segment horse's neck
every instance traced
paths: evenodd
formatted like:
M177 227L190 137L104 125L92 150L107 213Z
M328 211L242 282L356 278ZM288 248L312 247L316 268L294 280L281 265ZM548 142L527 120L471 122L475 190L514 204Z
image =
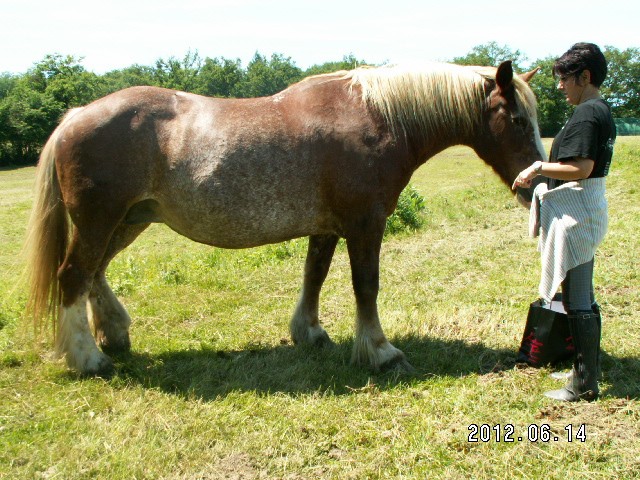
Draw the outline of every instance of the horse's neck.
M452 146L463 145L472 148L477 141L478 129L476 124L470 127L461 123L455 122L444 122L426 133L418 127L407 132L409 143L413 146L413 150L417 155L418 166L422 165L430 158Z
M467 146L473 148L471 139L462 134L457 134L453 131L450 131L443 135L435 135L426 142L415 149L417 163L416 168L424 164L431 158L448 148L459 145Z

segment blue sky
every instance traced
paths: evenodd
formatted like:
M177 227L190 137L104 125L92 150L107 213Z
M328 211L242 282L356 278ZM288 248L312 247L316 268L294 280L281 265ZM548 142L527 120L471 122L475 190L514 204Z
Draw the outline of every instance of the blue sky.
M448 60L468 53L474 46L493 41L522 52L530 61L560 54L576 41L590 41L619 48L640 47L640 1L622 0L606 5L599 1L584 0L577 2L550 0L523 1L417 0L320 0L312 2L297 0L183 0L169 2L162 0L45 0L3 0L0 6L0 72L23 73L47 54L58 53L84 57L82 64L89 70L100 73L136 64L153 65L158 58L183 57L189 50L198 52L201 57L239 58L245 66L257 51L267 56L277 52L289 57L301 68L328 61L335 61L350 53L370 63Z

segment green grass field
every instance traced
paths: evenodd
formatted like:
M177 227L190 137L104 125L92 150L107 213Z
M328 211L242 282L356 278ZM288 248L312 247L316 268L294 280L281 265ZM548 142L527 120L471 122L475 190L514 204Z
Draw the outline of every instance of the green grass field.
M596 257L596 290L604 311L602 396L596 403L562 404L543 398L542 393L557 386L547 369L513 368L529 302L536 299L540 265L535 240L527 238L527 212L518 206L506 187L468 148L458 147L445 151L417 171L411 183L426 197L425 227L413 234L389 235L383 243L379 308L384 330L417 370L412 375L376 374L350 366L355 309L345 244L340 243L321 298L321 320L338 347L325 351L291 345L287 326L299 293L307 239L242 251L219 250L193 243L158 224L151 227L110 265L109 280L132 316L132 352L115 358L116 374L112 379L81 379L52 356L51 339L35 339L30 325L21 320L27 290L20 282L20 251L31 203L34 168L0 170L0 478L87 479L278 479L448 478L601 479L640 478L640 285L638 274L640 215L640 137L621 137L618 141L608 187L610 230ZM478 429L478 442L468 441L474 424ZM512 442L504 441L508 424L513 426ZM586 433L585 442L575 437L578 432Z

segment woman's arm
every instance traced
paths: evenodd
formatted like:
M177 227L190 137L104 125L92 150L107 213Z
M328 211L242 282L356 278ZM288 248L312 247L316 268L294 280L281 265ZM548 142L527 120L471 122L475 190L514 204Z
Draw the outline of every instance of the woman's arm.
M562 162L554 163L544 162L538 174L551 178L570 181L584 179L588 178L592 171L595 164L594 160L586 158L580 158Z
M588 178L592 171L595 164L594 160L586 158L579 158L556 163L548 162L536 162L521 172L517 177L513 184L512 188L521 187L528 188L531 184L531 180L538 175L542 175L546 177L560 180L569 181L578 180Z

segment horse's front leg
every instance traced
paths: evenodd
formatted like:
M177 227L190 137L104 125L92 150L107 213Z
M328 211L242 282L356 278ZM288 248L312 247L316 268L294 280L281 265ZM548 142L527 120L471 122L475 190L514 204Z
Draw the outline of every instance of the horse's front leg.
M304 278L302 290L295 312L290 323L290 331L294 343L310 344L322 346L333 344L328 335L319 323L319 298L321 289L328 273L338 240L338 236L332 235L315 235L309 237L308 251L305 265Z
M352 357L352 363L368 366L375 371L392 368L408 372L414 370L407 361L403 352L392 345L385 336L381 327L377 307L377 298L379 287L379 256L384 226L383 224L376 234L362 234L347 238L347 244L352 270L352 281L356 300L357 312L356 337Z

